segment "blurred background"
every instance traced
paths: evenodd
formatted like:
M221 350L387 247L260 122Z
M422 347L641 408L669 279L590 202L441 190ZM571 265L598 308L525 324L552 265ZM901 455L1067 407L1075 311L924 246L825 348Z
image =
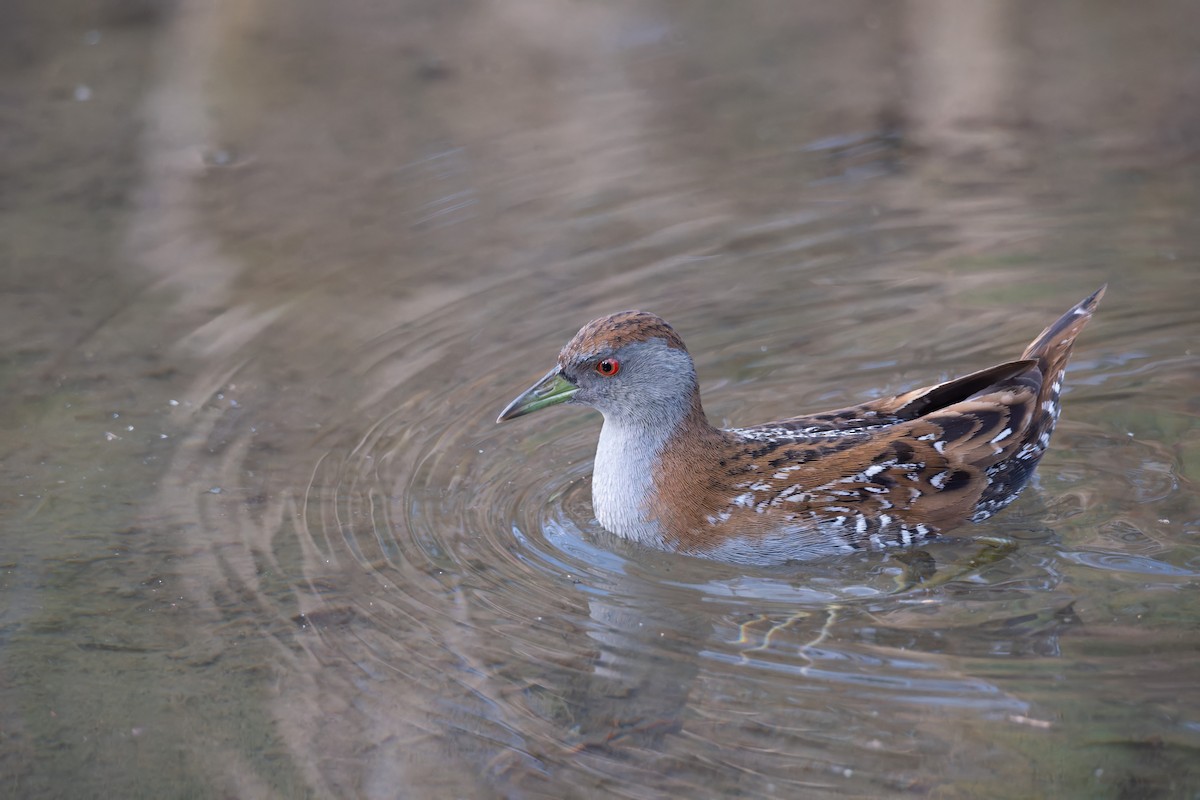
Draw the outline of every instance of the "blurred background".
M982 0L680 2L676 0L5 0L0 18L0 795L15 797L1196 797L1200 791L1200 133L1200 5L1184 0L1019 3ZM1059 427L1036 481L1009 510L974 531L1017 540L1017 551L973 567L970 542L936 542L921 552L927 570L950 578L935 588L896 591L913 554L877 553L758 571L639 550L604 533L591 517L589 477L599 417L576 408L496 427L498 410L544 372L579 325L600 314L637 306L669 318L695 355L710 418L737 426L896 393L1012 358L1051 320L1105 282L1110 291L1077 345Z

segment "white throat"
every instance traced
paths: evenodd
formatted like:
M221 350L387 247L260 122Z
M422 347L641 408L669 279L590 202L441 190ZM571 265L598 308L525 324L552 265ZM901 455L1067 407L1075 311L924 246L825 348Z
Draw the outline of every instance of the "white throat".
M650 427L639 423L629 424L625 421L606 417L600 435L595 458L592 490L594 511L599 522L606 530L646 545L662 547L662 541L658 524L651 516L650 506L655 494L654 474L664 445L674 431L674 426Z
M655 475L663 449L691 409L696 385L694 366L686 351L670 347L661 338L626 346L620 352L626 376L627 382L608 387L608 392L589 404L601 411L605 419L600 435L594 464L593 505L598 520L605 529L624 537L649 545L663 546L659 523L653 517L652 505L655 498Z

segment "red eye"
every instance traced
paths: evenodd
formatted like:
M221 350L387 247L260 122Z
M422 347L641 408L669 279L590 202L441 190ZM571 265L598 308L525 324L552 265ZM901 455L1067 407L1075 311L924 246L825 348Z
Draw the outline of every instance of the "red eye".
M610 377L618 373L620 366L618 360L612 358L608 358L598 362L595 368L597 373L606 377Z

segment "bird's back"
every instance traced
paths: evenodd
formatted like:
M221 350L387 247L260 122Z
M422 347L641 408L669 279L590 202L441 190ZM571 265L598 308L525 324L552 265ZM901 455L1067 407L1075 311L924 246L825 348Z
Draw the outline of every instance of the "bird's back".
M820 529L845 547L909 543L931 533L945 531L967 521L983 521L1013 501L1028 480L1048 446L1059 412L1063 376L1076 337L1090 318L1104 291L1103 287L1051 324L1026 348L1022 357L948 382L846 408L730 431L739 440L738 457L729 459L730 473L746 476L730 486L744 507L759 514L739 514L742 531L766 527L769 518L785 517L786 523Z

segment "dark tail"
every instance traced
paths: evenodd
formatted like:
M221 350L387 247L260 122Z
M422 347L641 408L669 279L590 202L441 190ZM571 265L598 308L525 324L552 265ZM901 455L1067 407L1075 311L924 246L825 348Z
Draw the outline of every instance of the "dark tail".
M1022 359L1037 359L1044 375L1048 377L1060 371L1069 358L1074 339L1090 319L1099 302L1104 296L1107 285L1103 285L1091 295L1069 310L1040 334L1023 353Z
M1103 287L1072 308L1042 332L1024 352L1022 359L1030 368L1011 380L1013 386L1036 391L1036 402L1031 404L1029 425L1006 457L987 468L988 482L971 518L973 522L986 519L1014 500L1036 467L1048 445L1060 411L1060 397L1065 369L1070 358L1075 338L1089 320L1107 287ZM1010 421L1015 419L1017 410L1016 406L1010 408Z
M1072 308L1044 330L1029 346L1021 358L1036 360L1042 380L1038 395L1038 401L1028 440L1039 444L1043 450L1047 445L1060 411L1060 397L1065 369L1070 358L1076 337L1090 319L1106 289L1106 284Z

